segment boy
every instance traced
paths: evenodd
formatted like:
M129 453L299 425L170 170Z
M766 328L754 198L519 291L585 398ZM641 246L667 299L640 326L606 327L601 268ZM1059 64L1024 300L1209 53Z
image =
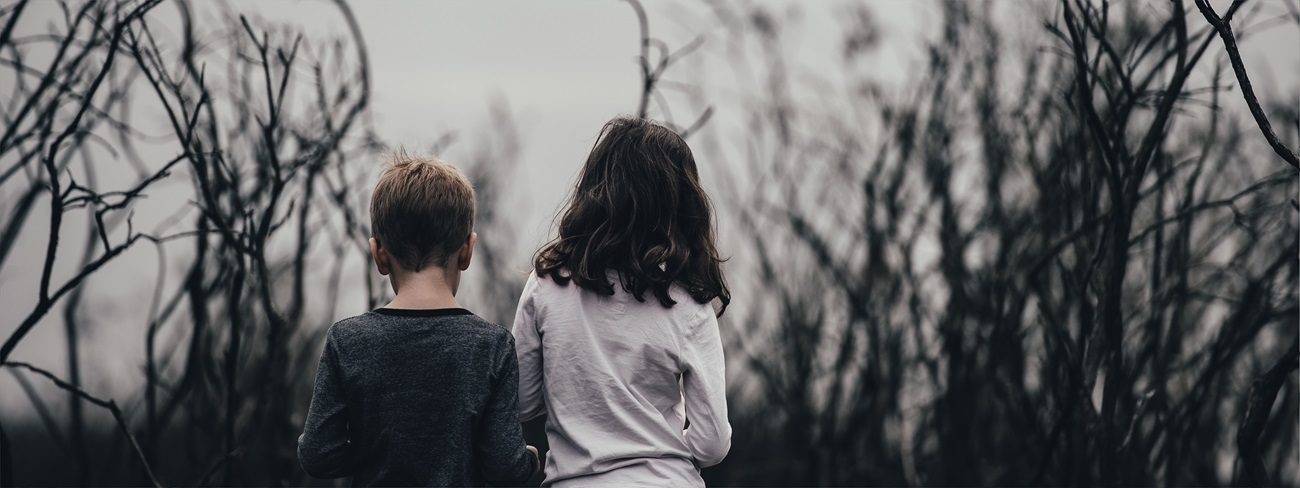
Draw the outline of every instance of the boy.
M513 339L509 330L486 321L461 308L455 298L462 272L469 267L476 235L473 231L474 192L465 176L446 162L399 153L391 156L373 192L370 210L372 223L371 253L379 273L389 277L396 296L386 307L337 322L329 329L303 434L299 438L298 455L305 472L320 479L353 476L353 485L460 486L517 485L527 481L539 466L537 451L523 441L517 410L518 367Z

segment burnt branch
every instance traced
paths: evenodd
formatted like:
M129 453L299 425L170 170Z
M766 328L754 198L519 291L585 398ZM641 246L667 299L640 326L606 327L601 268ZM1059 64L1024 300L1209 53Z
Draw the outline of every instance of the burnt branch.
M1300 168L1300 160L1294 152L1279 140L1260 104L1244 66L1234 33L1228 18L1220 18L1206 0L1195 0L1196 5L1209 24L1213 27L1223 42L1231 63L1233 70L1240 85L1243 97L1261 132L1276 154L1293 167ZM1234 10L1242 4L1245 0L1235 0L1229 9Z
M117 423L118 428L129 441L136 455L146 472L153 486L161 488L162 486L154 476L153 471L138 442L128 426L123 414L116 401L111 399L105 400L91 395L80 388L61 379L48 371L24 362L4 362L3 365L7 367L25 369L47 378L59 388L72 393L84 400L107 410L112 414Z
M665 119L664 123L685 138L703 126L712 115L712 107L708 107L689 125L682 128L673 123L667 102L660 91L660 82L666 70L675 63L700 48L704 42L704 36L698 36L688 43L673 52L663 40L651 37L647 13L639 0L626 0L633 9L637 17L640 35L638 63L641 71L641 95L636 113L638 117L648 118L652 98L656 100ZM652 60L651 47L657 48L658 54L657 60Z
M1239 456L1244 466L1244 480L1236 480L1233 484L1246 485L1255 487L1271 485L1258 441L1267 423L1278 393L1288 376L1300 367L1300 345L1293 342L1291 346L1275 365L1251 384L1246 405L1246 411L1238 430L1236 441Z

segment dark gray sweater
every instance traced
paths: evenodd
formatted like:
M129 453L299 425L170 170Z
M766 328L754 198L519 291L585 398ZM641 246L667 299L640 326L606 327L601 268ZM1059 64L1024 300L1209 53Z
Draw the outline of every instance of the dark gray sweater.
M334 323L328 332L315 383L315 389L297 453L305 472L320 479L353 476L353 486L452 486L517 485L526 481L535 470L535 458L525 450L517 409L518 366L511 332L461 309L413 310L380 309Z

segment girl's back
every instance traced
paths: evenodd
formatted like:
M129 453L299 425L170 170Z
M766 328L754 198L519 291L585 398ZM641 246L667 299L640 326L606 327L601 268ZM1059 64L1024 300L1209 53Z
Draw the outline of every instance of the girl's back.
M691 150L677 134L660 125L638 118L617 118L606 125L581 173L559 227L559 236L538 252L513 324L520 370L520 413L523 420L547 414L547 433L551 450L545 467L547 485L703 485L698 469L720 462L730 448L731 430L727 420L723 352L713 302L719 300L723 311L730 300L714 242L711 205L702 188Z
M730 448L730 427L727 422L722 347L712 306L695 302L678 286L669 291L679 304L669 309L654 301L639 301L617 285L614 296L604 296L573 286L562 286L533 274L527 282L515 323L516 347L520 354L521 383L538 386L520 394L521 417L529 418L548 413L547 432L550 449L546 469L546 481L556 486L602 484L646 484L679 486L702 483L696 464L706 466L718 463ZM683 432L688 414L691 427Z

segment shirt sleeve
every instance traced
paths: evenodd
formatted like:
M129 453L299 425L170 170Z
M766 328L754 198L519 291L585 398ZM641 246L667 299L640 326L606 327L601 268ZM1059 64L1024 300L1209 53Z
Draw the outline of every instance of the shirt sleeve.
M352 475L353 446L348 434L346 399L338 364L337 352L331 334L327 334L326 342L318 367L313 394L303 432L298 441L298 457L305 472L316 478L338 478Z
M687 331L682 353L683 366L682 385L689 425L684 433L687 446L700 467L716 465L724 459L730 448L732 431L727 414L724 355L717 320L710 307L706 308Z
M535 471L537 460L526 448L517 412L518 368L514 350L514 341L509 335L505 335L506 344L496 361L497 368L490 396L481 422L477 458L485 481L495 486L517 486L527 481Z
M535 303L533 298L539 279L534 271L529 277L524 287L518 306L512 329L516 347L519 372L518 408L520 421L526 421L546 414L545 392L541 338L537 328Z

